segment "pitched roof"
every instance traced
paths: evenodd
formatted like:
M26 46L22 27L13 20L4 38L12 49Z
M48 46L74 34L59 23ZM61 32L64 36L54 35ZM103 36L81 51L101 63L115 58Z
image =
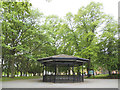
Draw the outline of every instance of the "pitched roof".
M53 58L76 58L78 57L68 55L63 54L51 56Z
M38 59L38 61L49 60L53 59L52 60L58 59L61 60L59 59L63 60L61 59L66 60L64 59L69 60L71 59L72 60L77 60L88 61L88 59L79 58L74 56L62 54L58 55L56 55L44 58Z

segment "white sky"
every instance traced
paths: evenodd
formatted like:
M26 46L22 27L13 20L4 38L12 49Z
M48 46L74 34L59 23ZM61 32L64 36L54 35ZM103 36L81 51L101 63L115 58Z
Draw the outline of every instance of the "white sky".
M81 6L85 6L89 4L91 1L98 2L102 3L103 5L103 11L107 14L114 16L115 20L119 19L118 18L118 4L119 0L52 0L52 1L48 3L48 2L45 1L47 0L30 0L31 4L32 2L33 7L38 8L42 13L43 11L44 15L53 15L51 14L57 15L61 17L65 16L67 14L65 13L72 12L74 14L76 14L78 10Z

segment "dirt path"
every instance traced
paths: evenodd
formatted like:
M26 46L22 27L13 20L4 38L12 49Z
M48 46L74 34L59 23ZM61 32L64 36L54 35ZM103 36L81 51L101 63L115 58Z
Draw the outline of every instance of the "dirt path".
M39 79L31 79L27 80L22 80L10 81L2 82L2 88L118 88L118 79L85 79L85 80L84 82L76 83L49 83L43 82Z

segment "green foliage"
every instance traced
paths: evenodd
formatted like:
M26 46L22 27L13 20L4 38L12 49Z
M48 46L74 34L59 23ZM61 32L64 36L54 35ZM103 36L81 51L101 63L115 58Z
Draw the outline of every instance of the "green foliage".
M97 58L97 62L102 66L108 70L110 71L118 69L117 67L118 61L118 54L117 41L118 43L117 34L117 24L113 19L109 19L111 20L107 22L105 27L103 28L103 32L101 36L100 37L100 41L98 45L99 47L98 56L100 58Z
M39 20L42 15L42 14L37 11L39 10L32 10L31 8L31 4L28 2L3 2L2 5L3 10L2 13L3 14L2 25L3 34L2 37L3 41L2 39L3 54L3 58L4 62L9 62L11 64L10 68L8 68L12 74L12 77L14 77L15 67L15 63L19 62L17 63L19 63L18 67L22 61L23 64L24 62L24 67L28 60L30 59L35 60L35 56L31 55L35 53L34 50L41 46L42 46L43 42L42 40L45 39L45 35L43 35L40 29ZM24 70L26 70L23 72L26 72L27 69L24 69L28 67L25 67L24 68L20 67ZM7 54L10 57L6 57ZM18 58L20 56L23 58ZM42 39L41 40L41 41L38 40Z

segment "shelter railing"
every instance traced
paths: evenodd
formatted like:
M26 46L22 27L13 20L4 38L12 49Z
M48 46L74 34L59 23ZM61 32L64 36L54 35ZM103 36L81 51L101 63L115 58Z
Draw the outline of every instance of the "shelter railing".
M81 75L55 75L57 76L53 75L44 75L43 77L43 81L46 82L82 82L83 78Z

